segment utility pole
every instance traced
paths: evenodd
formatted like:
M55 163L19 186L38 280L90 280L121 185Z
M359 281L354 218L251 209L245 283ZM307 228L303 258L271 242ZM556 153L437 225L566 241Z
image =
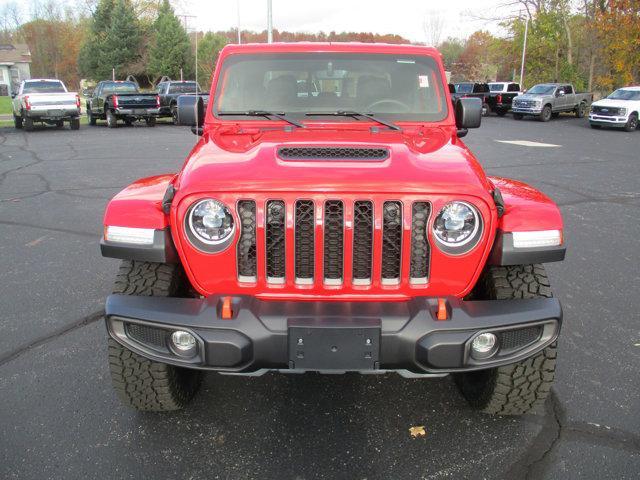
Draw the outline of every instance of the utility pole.
M527 16L525 20L525 28L523 46L521 66L520 77L520 88L523 89L524 87L524 81L523 83L524 77L525 63L526 53L526 49L528 30L529 17Z
M272 0L267 0L267 42L269 43L273 43L273 34L272 29L273 31L272 16Z
M237 8L237 43L240 44L242 43L241 38L240 16L240 0L236 0Z

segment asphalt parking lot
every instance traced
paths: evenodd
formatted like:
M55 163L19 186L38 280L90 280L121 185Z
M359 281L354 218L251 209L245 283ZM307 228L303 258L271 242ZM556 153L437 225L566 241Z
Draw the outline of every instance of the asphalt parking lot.
M547 266L555 293L564 303L565 321L559 345L559 366L552 396L544 413L517 418L487 416L470 411L450 379L406 380L396 376L292 376L273 374L258 378L237 378L210 374L191 407L176 414L140 414L122 406L111 390L106 358L106 333L100 316L119 261L101 258L98 246L105 204L118 190L139 177L176 171L196 139L188 129L166 125L114 129L83 127L77 132L46 129L27 134L0 127L0 389L0 478L181 478L260 479L531 478L638 478L640 470L640 253L640 132L591 131L586 120L564 117L545 124L528 120L518 122L509 117L484 119L482 128L464 138L489 173L525 180L557 200L564 213L569 250L566 262ZM409 435L409 426L424 425L427 436L414 439ZM500 141L529 141L555 146L525 146Z

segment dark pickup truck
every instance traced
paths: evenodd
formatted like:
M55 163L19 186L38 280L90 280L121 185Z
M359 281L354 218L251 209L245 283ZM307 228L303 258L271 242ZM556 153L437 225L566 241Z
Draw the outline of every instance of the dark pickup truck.
M148 126L155 126L160 107L160 97L154 93L140 93L137 83L130 81L100 81L96 87L92 96L86 101L86 110L90 125L96 125L97 119L106 120L108 128L116 128L118 120L122 120L129 126L136 120L144 120Z
M454 102L459 98L479 98L482 102L482 115L487 116L491 110L488 100L490 93L489 84L476 82L461 82L453 84L455 92L451 92L452 99Z
M177 100L180 95L198 95L203 97L205 107L208 102L209 94L202 91L200 85L194 81L177 81L166 80L157 84L156 91L160 99L160 108L159 117L173 117L173 124L177 124Z
M490 93L487 98L487 102L491 110L499 116L504 116L511 109L513 100L517 96L521 94L520 90L520 86L518 83L510 82L492 82L487 85L489 85Z

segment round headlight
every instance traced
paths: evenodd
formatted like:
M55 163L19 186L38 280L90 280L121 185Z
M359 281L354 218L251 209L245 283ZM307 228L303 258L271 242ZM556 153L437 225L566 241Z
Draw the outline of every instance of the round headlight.
M234 222L232 214L225 204L213 199L205 199L196 203L190 210L188 216L188 223L190 231L196 239L208 245L218 245L229 239L233 233L234 229Z
M467 247L464 251L471 250L479 238L481 223L480 217L476 209L471 205L465 202L455 201L444 206L436 217L433 226L433 232L436 239L449 253L463 253L459 250L463 247Z

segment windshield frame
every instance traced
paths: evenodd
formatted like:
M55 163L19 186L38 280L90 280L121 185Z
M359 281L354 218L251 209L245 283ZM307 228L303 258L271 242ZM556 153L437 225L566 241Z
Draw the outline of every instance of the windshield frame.
M439 105L436 113L395 113L373 112L373 115L394 123L437 124L449 121L452 111L448 94L448 88L445 88L444 77L441 64L435 56L427 53L417 52L371 52L342 50L334 51L320 51L316 50L306 51L293 51L263 52L232 52L221 57L214 76L214 82L211 92L213 99L209 103L207 110L208 121L213 120L219 122L265 123L266 119L258 120L242 116L218 115L225 112L218 110L219 99L224 87L226 70L232 65L246 57L252 57L259 61L272 56L278 59L284 56L299 57L308 60L309 56L344 57L352 56L362 59L366 57L387 57L395 59L400 63L418 61L423 62L428 65L433 76L430 80L437 84L435 91ZM284 112L287 117L310 124L343 123L369 125L376 122L365 119L358 120L351 116L327 114L326 118L320 113L332 110L324 108L322 110L292 111ZM437 118L425 118L425 115L437 115ZM310 117L307 113L314 113ZM278 113L284 113L278 109Z

